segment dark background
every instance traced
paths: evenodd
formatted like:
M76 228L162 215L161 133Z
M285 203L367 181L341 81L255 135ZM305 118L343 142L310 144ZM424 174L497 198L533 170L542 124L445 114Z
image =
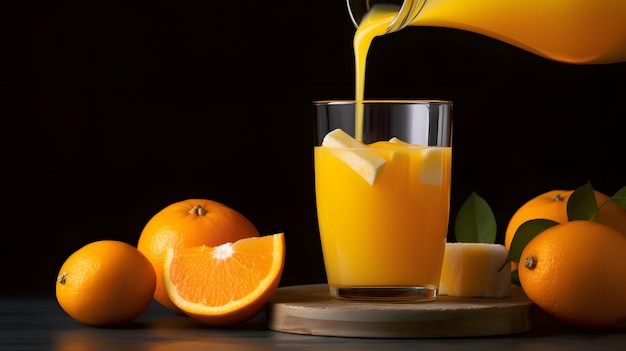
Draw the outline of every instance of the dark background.
M108 238L136 244L140 231L152 215L170 203L192 197L209 198L231 206L249 218L263 234L285 231L288 255L281 285L325 282L315 214L312 160L312 100L353 98L353 28L342 0L303 1L234 1L77 1L21 2L7 11L11 27L3 55L5 72L2 79L2 201L1 294L53 294L56 273L67 256L88 242ZM452 220L461 203L474 190L493 207L498 221L499 241L514 210L532 197L551 189L573 189L589 181L596 189L611 195L626 184L622 172L626 147L624 137L626 110L626 64L598 65L571 65L549 61L498 41L467 32L448 29L413 27L376 39L369 55L366 98L441 98L455 101L455 118L452 205Z

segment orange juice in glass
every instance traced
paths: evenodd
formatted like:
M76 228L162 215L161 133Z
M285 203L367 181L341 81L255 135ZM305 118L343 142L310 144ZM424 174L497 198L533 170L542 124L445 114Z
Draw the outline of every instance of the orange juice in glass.
M316 202L318 219L325 268L331 295L336 298L360 300L405 300L428 301L436 299L443 259L449 218L451 170L452 103L448 101L430 100L388 100L384 101L316 101L317 122L314 152Z

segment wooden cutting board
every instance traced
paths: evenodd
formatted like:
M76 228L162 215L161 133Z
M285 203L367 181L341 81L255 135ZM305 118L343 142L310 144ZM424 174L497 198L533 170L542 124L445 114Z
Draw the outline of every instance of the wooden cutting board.
M267 328L277 331L299 334L331 336L378 338L427 338L484 336L510 334L525 332L531 329L530 309L533 303L516 286L512 286L511 296L500 298L466 298L439 296L436 301L416 303L389 303L345 301L331 298L327 284L316 284L283 287L278 288L267 307Z

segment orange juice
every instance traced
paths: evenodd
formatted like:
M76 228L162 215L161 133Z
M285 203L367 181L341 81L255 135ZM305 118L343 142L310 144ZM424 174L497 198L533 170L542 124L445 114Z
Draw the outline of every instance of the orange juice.
M600 64L622 62L626 60L626 1L618 0L446 0L412 1L413 9L406 14L411 18L400 18L411 26L422 26L445 27L469 31L493 38L549 59L566 63L587 64ZM400 6L384 5L374 5L368 12L384 12L392 15L386 27L385 32L398 12ZM399 29L396 25L392 31ZM359 27L364 25L362 20Z
M414 18L408 19L411 26L428 26L447 27L469 31L491 37L552 60L569 63L586 64L596 64L622 62L626 61L626 0L620 0L435 0L413 1L415 8L409 12ZM376 4L365 14L358 26L353 41L355 60L355 100L365 100L365 91L366 58L372 42L375 37L387 34L399 10L399 6L386 4ZM357 107L355 125L356 139L361 140L362 134L362 111ZM419 42L415 48L419 51Z
M626 1L620 0L482 0L426 0L420 12L411 25L448 27L470 31L497 39L549 59L571 63L606 63L626 61Z
M366 62L367 56L371 43L375 37L385 34L387 27L395 15L397 10L395 6L379 5L373 8L364 18L356 32L353 41L355 60L355 100L360 101L364 100ZM355 138L362 141L363 125L363 109L362 105L357 105L355 113Z
M332 147L316 146L314 151L317 207L324 260L328 282L331 287L373 287L380 286L437 287L439 283L448 224L451 164L451 147L389 147L389 143L383 143L388 147L368 148L386 160L384 167L375 182L371 185L335 155Z

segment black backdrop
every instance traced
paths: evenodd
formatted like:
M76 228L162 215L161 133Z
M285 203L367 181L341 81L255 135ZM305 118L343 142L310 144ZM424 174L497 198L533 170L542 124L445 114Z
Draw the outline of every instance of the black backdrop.
M325 282L315 214L312 161L312 100L353 97L352 27L342 0L264 2L244 0L238 2L192 1L77 1L21 2L9 11L12 27L4 52L6 74L1 78L3 127L2 150L2 260L1 294L53 294L55 275L66 256L86 243L105 238L136 244L141 228L155 212L170 203L192 197L211 198L243 212L264 234L285 231L288 255L282 285ZM624 134L626 111L626 64L598 65L570 65L549 61L503 43L471 33L447 29L413 27L375 40L369 57L366 98L441 98L455 101L455 119L452 206L452 222L460 204L473 190L486 199L496 213L500 241L508 220L518 206L535 195L554 189L573 189L589 181L599 190L611 195L626 183L622 174L626 144Z

